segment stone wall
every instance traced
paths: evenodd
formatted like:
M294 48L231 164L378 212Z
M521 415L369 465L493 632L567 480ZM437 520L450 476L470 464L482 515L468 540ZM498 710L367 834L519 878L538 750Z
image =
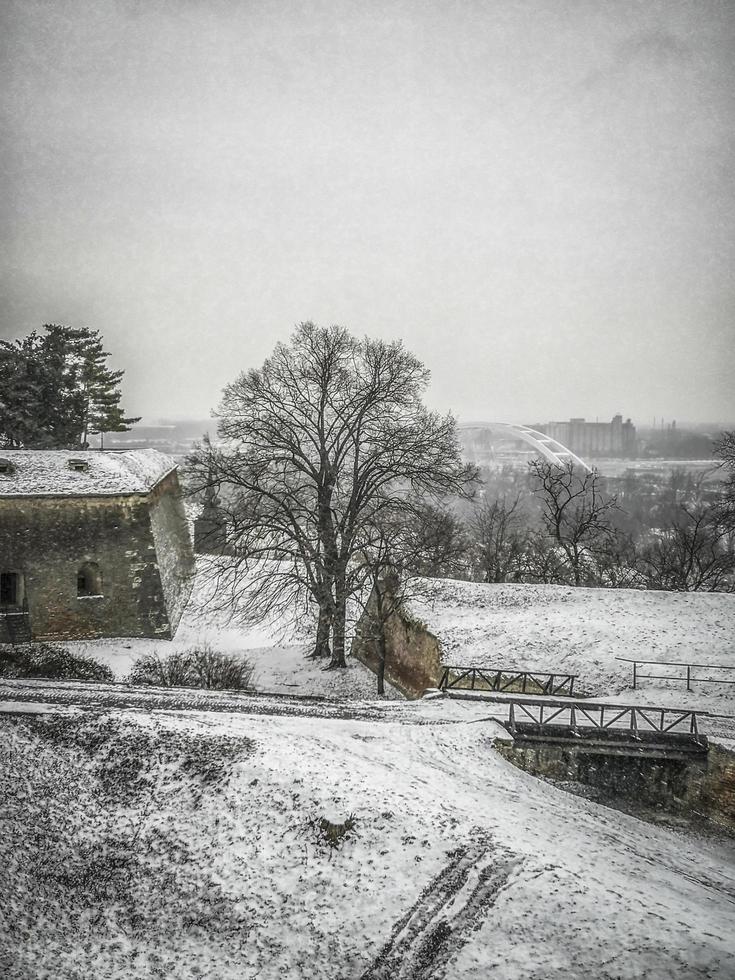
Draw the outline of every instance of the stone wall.
M500 754L526 772L555 780L580 782L594 787L610 797L619 797L653 806L693 813L731 831L735 831L735 754L710 742L708 753L688 758L656 758L589 751L552 743L528 743L497 740L495 746Z
M159 573L163 590L171 634L175 633L191 591L195 570L195 564L188 524L181 496L177 473L173 470L148 495L151 527L155 546Z
M716 821L726 825L735 833L735 753L710 742L706 769L695 778L689 779L687 800L692 807L707 814L714 814Z
M0 498L0 565L4 569L23 574L34 639L67 639L127 636L169 637L171 633L147 500L144 496L56 498ZM98 563L102 577L102 594L98 596L77 596L77 572L87 562Z
M419 698L427 689L437 687L443 671L441 661L439 640L422 624L413 620L404 613L396 612L389 616L385 625L387 653L385 671L385 679L409 698ZM377 630L375 622L375 600L372 594L357 627L350 653L377 674L380 660L376 638Z

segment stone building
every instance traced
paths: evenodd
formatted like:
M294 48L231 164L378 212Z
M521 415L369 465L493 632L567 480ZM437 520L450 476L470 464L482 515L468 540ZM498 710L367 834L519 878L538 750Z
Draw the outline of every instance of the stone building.
M190 592L194 569L193 553L174 460L154 450L120 452L14 451L0 455L0 641L118 637L173 637Z

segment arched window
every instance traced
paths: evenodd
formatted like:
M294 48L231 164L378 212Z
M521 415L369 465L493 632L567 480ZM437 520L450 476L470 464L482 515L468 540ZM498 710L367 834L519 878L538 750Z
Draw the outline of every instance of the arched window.
M77 573L77 597L99 596L103 595L101 570L96 562L88 562L81 566Z

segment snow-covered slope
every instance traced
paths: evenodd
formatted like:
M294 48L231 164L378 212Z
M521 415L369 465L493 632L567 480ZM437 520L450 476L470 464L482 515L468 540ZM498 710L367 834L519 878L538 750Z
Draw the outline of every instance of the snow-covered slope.
M0 971L10 978L134 977L326 980L460 978L464 980L634 980L727 980L735 975L735 857L729 845L650 825L575 797L515 769L492 750L493 722L482 722L474 706L461 705L473 721L457 721L458 704L441 700L401 706L402 720L354 721L304 717L114 712L105 718L84 717L41 735L38 723L0 721L2 780L0 840L6 842L0 873L4 922L0 923ZM318 829L320 817L339 825L352 815L355 826L333 850Z
M596 694L628 686L631 673L630 665L616 661L616 656L657 661L683 661L707 664L735 664L735 595L579 588L550 585L477 584L450 580L421 580L411 610L441 641L443 660L448 664L579 673L580 687Z

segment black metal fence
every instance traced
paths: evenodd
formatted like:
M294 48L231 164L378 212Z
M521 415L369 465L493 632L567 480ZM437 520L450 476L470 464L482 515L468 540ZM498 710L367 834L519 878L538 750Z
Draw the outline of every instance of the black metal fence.
M456 689L522 693L549 695L573 696L574 685L577 675L571 674L528 671L518 671L505 673L502 669L449 666L444 669L439 685L440 690Z
M618 657L618 661L632 663L632 686L634 690L638 687L641 680L648 679L665 680L685 683L687 691L692 691L692 683L724 684L735 684L735 666L725 665L701 664L683 662L649 661ZM673 667L680 668L678 673L670 674L644 673L639 670L640 666L647 667ZM732 677L710 677L696 675L692 673L699 670L732 672Z

